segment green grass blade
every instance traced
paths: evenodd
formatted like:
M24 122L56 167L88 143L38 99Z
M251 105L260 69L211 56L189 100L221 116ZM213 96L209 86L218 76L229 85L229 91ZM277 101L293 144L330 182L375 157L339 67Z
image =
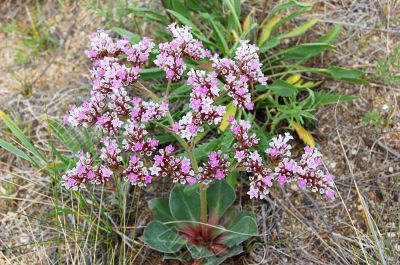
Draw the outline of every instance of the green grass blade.
M0 140L0 147L1 147L13 154L22 158L26 160L36 167L39 168L40 166L39 162L18 148L11 144L1 139Z
M34 154L35 157L39 159L41 166L42 166L46 164L46 160L44 156L40 153L28 139L20 128L13 122L9 116L2 111L0 109L0 119L3 120L6 125L11 131L15 137L19 139L22 144L26 149Z

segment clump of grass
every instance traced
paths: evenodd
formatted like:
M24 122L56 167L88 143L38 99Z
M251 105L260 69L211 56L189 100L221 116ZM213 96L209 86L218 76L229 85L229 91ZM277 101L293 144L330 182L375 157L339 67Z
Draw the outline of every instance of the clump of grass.
M400 85L400 44L398 44L388 56L387 58L382 58L378 60L378 65L377 63L378 71L378 75L383 82L387 85L396 85L396 86Z
M7 34L16 36L19 40L19 46L15 54L15 62L18 64L25 64L38 57L43 53L56 48L59 44L59 42L56 35L52 32L51 27L46 19L46 18L38 1L32 9L26 8L26 13L27 21L22 21L18 19L12 19L7 23L1 24L1 29Z

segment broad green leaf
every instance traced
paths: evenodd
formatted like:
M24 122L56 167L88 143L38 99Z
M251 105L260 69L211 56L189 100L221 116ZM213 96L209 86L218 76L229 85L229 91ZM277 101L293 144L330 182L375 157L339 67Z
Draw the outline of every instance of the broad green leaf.
M18 148L11 144L1 139L0 140L0 147L1 147L13 154L22 158L26 160L36 167L40 167L39 162L35 160L35 159L24 152Z
M20 128L13 122L9 116L2 111L0 109L0 119L3 120L6 125L11 131L16 138L20 140L21 144L29 151L39 160L38 162L40 166L40 167L44 166L47 162L43 155L40 153L28 139Z
M255 220L249 213L245 212L241 212L233 221L229 227L226 228L231 232L224 232L228 234L224 238L224 243L229 247L236 245L238 245L247 239L251 237L256 236L257 232L257 224Z
M359 97L353 96L343 95L336 93L331 93L319 91L318 91L314 93L315 95L315 104L316 106L320 106L332 104L336 104L341 102L350 101L357 99Z
M223 216L223 215L229 207L231 207L236 197L235 192L231 185L224 180L216 180L207 190L207 199L210 216L211 215L219 218Z
M134 44L138 43L141 39L141 37L137 34L124 29L119 27L113 27L112 30L119 34L121 37L128 36L130 38L130 42Z
M281 20L282 16L280 15L276 15L272 17L265 23L265 24L262 29L260 37L258 41L258 47L262 47L265 42L269 39L274 28L277 23Z
M183 221L200 221L200 197L197 191L189 194L184 191L185 186L178 184L173 189L170 194L169 201L169 207L172 215L176 220Z
M238 255L243 252L243 250L241 246L235 246L237 247L230 248L226 251L228 252L221 253L220 255L212 257L207 258L204 264L202 265L217 265L221 264L227 259Z
M287 33L280 35L277 37L278 39L289 38L295 37L300 35L304 33L310 28L315 25L318 21L318 19L312 19L310 20L298 27L294 29Z
M169 208L169 199L167 198L155 198L148 201L148 203L149 207L153 214L153 218L154 220L158 220L162 222L169 222L174 220Z
M267 86L267 89L269 89L273 91L278 95L287 97L296 95L298 91L297 91L296 87L282 80L280 80L278 79L271 84Z
M315 146L315 141L313 137L310 132L309 133L306 129L296 122L292 122L291 124L302 141L308 145L314 148Z
M229 103L226 109L226 112L222 118L222 120L218 128L220 132L224 132L229 125L228 118L232 116L235 117L237 109L237 108L232 102L230 103Z
M146 245L153 249L163 253L175 253L179 251L185 244L185 240L172 230L166 225L159 221L151 221L147 226L144 231L144 233L141 239Z
M200 259L215 256L215 254L206 249L202 247L197 246L190 244L186 244L186 246L190 253L193 259L197 260Z

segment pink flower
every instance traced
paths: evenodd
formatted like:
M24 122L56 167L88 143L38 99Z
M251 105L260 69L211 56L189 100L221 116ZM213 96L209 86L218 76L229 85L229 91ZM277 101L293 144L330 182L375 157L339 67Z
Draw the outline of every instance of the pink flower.
M165 149L166 154L172 154L175 149L172 145L168 145Z
M329 187L326 191L326 198L329 200L333 200L335 197L335 192L330 188Z
M232 123L235 121L235 117L233 116L229 116L227 120L227 122Z
M277 180L280 185L284 185L287 181L285 176L283 175L279 175L277 179Z
M250 190L246 193L250 196L250 199L257 198L259 197L259 190L255 187L254 186L250 186Z
M298 184L299 188L304 189L307 187L307 181L305 179L301 178L300 177L297 181L297 186Z
M221 151L214 151L209 154L209 161L205 164L203 166L199 167L199 171L198 180L204 184L209 185L214 179L221 180L230 173L228 169L230 165L229 159L228 155L222 155Z

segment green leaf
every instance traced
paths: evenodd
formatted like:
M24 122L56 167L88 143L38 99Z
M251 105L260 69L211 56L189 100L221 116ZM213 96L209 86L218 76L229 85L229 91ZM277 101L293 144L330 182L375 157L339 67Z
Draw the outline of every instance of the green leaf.
M271 34L274 29L276 25L281 19L282 16L281 15L278 15L271 17L265 24L262 29L260 37L258 41L258 47L262 47L265 42L270 38Z
M130 42L134 44L138 43L141 39L141 37L137 34L129 31L122 28L117 27L113 27L112 30L119 34L121 37L128 36L130 38Z
M341 80L351 82L353 83L366 84L369 82L360 78L365 74L361 71L352 69L353 70L347 69L346 69L334 66L332 66L326 69L321 69L319 72L337 80Z
M275 47L278 45L279 45L280 41L279 39L275 37L271 37L268 41L263 44L261 48L260 46L260 52L262 53Z
M156 12L150 9L138 7L128 7L127 9L133 12L134 14L143 16L151 20L155 21L164 25L168 25L170 23L168 18L160 13L158 12Z
M79 151L83 149L82 146L80 147L76 140L71 135L65 127L57 122L50 119L47 119L48 124L52 130L58 140L65 144L66 147L70 150L72 154L75 154Z
M292 8L290 7L307 8L312 8L313 5L311 4L303 3L296 1L289 1L287 2L286 2L273 8L269 13L268 15L269 17L272 16L277 13L285 9Z
M176 220L183 221L200 221L200 197L197 191L189 194L184 191L185 186L178 184L173 189L170 194L169 201L169 207L172 215Z
M299 60L308 59L328 49L333 49L335 46L325 43L305 43L307 44L303 44L292 47L281 51L274 54L275 56L279 55L283 55L283 60L288 60L292 59L295 60Z
M43 155L40 153L28 139L20 128L11 120L9 116L2 111L0 109L0 119L3 120L6 125L11 131L16 138L19 139L23 146L35 156L35 157L40 160L38 162L40 167L43 167L47 162Z
M185 84L182 85L174 89L172 89L171 96L183 95L184 94L190 94L187 92L190 92L193 88L192 86Z
M206 249L202 247L200 247L190 244L186 244L186 246L190 253L193 259L196 259L194 260L210 257L215 256L213 252L209 251Z
M295 37L300 35L304 33L310 28L315 25L318 21L318 19L311 19L300 26L294 29L287 33L280 35L277 37L278 39L289 38Z
M336 104L342 102L351 101L359 98L355 96L342 95L337 93L331 93L319 91L318 91L314 93L315 95L315 106L320 106L332 104Z
M185 240L172 230L166 225L159 221L151 221L147 226L144 231L144 233L141 239L145 244L151 248L160 252L167 253L175 253L179 251L185 244Z
M230 102L227 106L226 108L226 112L223 116L220 124L218 128L220 132L224 132L229 125L228 118L232 116L234 117L236 113L237 109L237 107L232 103L234 102Z
M187 18L179 13L172 10L166 10L175 17L176 17L178 21L182 23L184 25L189 26L191 27L193 31L195 31L199 33L200 31L194 23L193 23Z
M231 16L236 26L236 31L240 33L242 32L242 29L241 24L239 19L241 10L240 4L240 0L223 0L224 4L227 6L230 11L229 16Z
M222 263L227 259L238 255L243 252L243 250L241 246L237 246L226 250L228 251L221 254L219 255L221 256L216 256L208 258L207 258L205 263L202 264L204 265L218 265Z
M145 80L150 79L156 79L165 77L165 73L162 69L158 68L154 67L156 68L151 68L143 69L140 73L140 75L141 79Z
M215 150L218 149L218 148L221 143L221 139L217 138L214 138L208 142L202 143L204 144L197 145L193 151L195 156L196 160L200 160L207 157L210 152Z
M1 139L0 140L0 147L1 147L13 154L22 158L26 160L36 167L40 167L39 162L35 160L35 159L24 152L18 148L7 142Z
M185 6L180 0L171 0L172 5L172 9L176 12L182 15L187 18L191 18L192 17L189 11Z
M153 214L153 218L162 222L169 222L174 221L174 219L170 211L169 206L169 199L167 198L155 198L148 201L148 203L149 207Z
M343 28L343 26L339 24L336 24L329 33L325 35L320 37L317 41L317 42L322 43L328 43L332 44L334 40L336 40Z
M226 232L227 234L224 239L224 244L225 244L229 247L236 245L238 245L247 239L251 237L256 236L257 232L257 224L254 218L247 212L241 212L235 219L231 224L231 226L227 229L231 232Z
M280 80L278 79L271 84L267 86L267 89L269 89L275 92L277 95L287 97L296 95L298 91L297 91L296 87L282 80Z
M218 219L223 216L227 209L232 206L233 202L235 201L236 195L234 190L231 185L224 180L219 181L215 181L207 190L207 199L209 211L210 215L218 217Z
M221 29L223 28L221 24L217 25L218 22L215 22L215 18L214 18L210 15L206 13L205 13L201 16L205 19L210 23L213 30L214 36L216 40L218 48L224 53L222 54L227 54L229 50L228 45L226 41L226 35L222 34Z

